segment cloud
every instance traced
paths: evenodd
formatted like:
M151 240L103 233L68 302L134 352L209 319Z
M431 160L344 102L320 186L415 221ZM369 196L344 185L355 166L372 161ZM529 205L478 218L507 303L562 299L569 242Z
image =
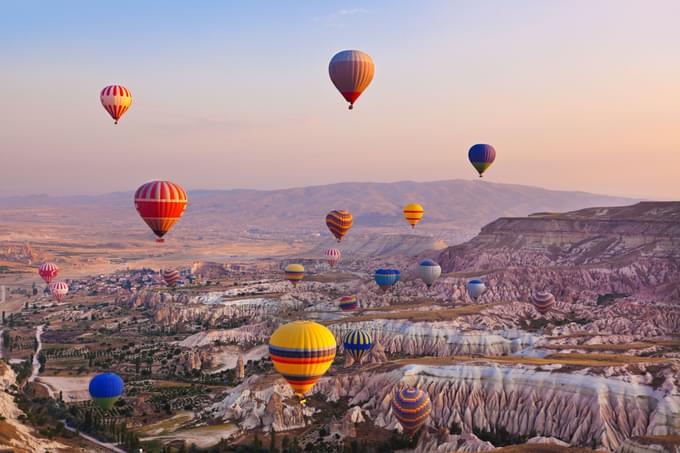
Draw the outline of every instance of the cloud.
M314 20L323 22L326 26L334 28L343 28L347 25L344 20L350 17L350 16L354 16L367 13L369 11L365 8L361 7L357 7L355 8L341 9L323 17L315 17Z

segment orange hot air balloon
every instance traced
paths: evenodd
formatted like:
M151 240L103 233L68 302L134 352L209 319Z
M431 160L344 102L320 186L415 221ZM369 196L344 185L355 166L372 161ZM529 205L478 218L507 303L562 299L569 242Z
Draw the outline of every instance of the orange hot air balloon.
M158 237L157 242L164 242L163 237L182 216L188 204L188 200L186 192L178 185L172 182L166 181L151 181L139 187L136 192L134 198L135 206L139 214L156 235Z
M132 96L130 91L125 87L121 85L111 85L104 88L100 93L100 101L105 109L114 120L114 124L118 124L119 120L129 108L132 102Z
M373 60L367 53L357 50L345 50L336 54L331 60L329 64L329 74L332 82L349 104L349 109L353 109L353 105L359 97L372 81L375 71L375 66Z
M352 214L345 210L333 210L326 215L326 222L327 226L331 232L337 239L339 243L352 226L353 222Z

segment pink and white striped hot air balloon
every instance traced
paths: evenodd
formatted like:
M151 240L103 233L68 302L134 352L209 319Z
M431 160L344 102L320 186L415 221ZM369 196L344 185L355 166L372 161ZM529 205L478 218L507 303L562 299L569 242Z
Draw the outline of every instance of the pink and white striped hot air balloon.
M161 272L162 277L166 284L171 287L175 286L175 285L180 278L180 274L178 270L174 269L162 269Z
M48 284L58 275L59 269L55 264L51 263L44 263L39 267L38 272L42 279Z
M334 55L329 64L329 74L332 82L349 104L349 109L352 109L354 104L358 98L369 85L374 77L375 67L373 60L367 53L357 50L345 50Z
M324 251L324 255L327 261L331 267L335 267L337 264L341 259L342 255L339 249L335 248L328 248Z
M125 87L121 85L110 85L101 90L100 99L103 106L113 119L115 124L118 124L118 121L129 108L132 102L131 92Z
M68 284L62 281L50 283L49 288L51 293L54 298L59 302L63 301L64 297L68 294L69 289Z

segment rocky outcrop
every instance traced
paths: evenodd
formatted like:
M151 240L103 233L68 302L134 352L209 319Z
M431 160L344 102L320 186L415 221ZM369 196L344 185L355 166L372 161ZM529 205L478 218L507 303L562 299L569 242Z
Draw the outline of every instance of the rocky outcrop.
M627 439L616 449L616 453L680 453L680 436L647 436L639 438Z

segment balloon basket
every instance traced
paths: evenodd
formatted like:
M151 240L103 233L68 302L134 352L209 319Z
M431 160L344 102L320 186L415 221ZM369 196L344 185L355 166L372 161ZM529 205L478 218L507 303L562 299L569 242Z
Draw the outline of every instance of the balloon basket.
M157 238L156 241L158 243L164 243L165 241L165 239L161 238Z

